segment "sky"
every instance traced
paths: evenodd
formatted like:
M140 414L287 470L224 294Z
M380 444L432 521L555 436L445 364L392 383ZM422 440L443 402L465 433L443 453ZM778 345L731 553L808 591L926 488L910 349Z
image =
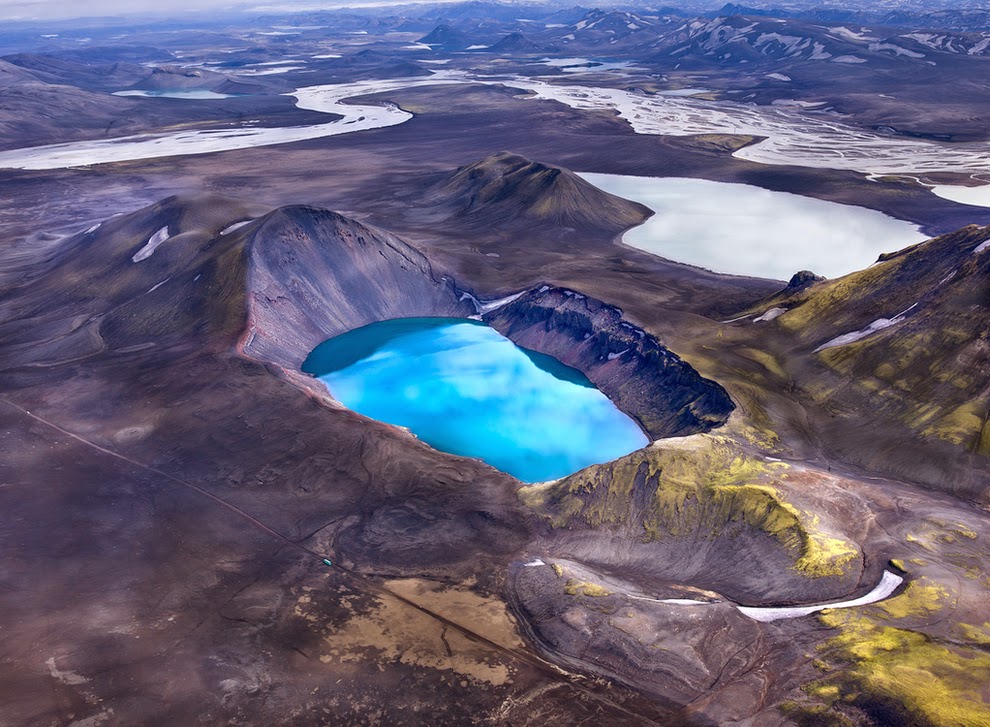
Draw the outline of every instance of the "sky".
M159 0L131 0L124 2L119 0L44 0L0 0L0 19L25 19L42 20L47 18L56 19L87 16L104 16L119 15L125 12L133 12L161 10L163 3ZM168 0L164 4L171 13L178 11L183 13L193 11L199 8L220 9L234 4L227 0Z
M221 11L227 9L249 9L290 11L349 6L407 4L423 0L296 0L290 2L263 0L0 0L0 20L29 20L62 19L80 17L116 16L126 14L156 14L182 17L196 13Z
M360 7L422 3L431 4L463 1L459 0L0 0L0 20L28 20L39 21L83 17L116 16L128 14L154 14L173 17L184 17L197 13L211 13L228 9L257 10L263 12L282 12L307 11L340 7ZM981 6L982 0L904 0L896 5L924 7ZM688 2L672 0L652 4L682 6L686 5L719 7L724 0L692 0ZM820 4L843 5L856 8L872 4L863 0L831 1L820 0ZM783 4L760 0L736 0L744 5L759 6ZM614 5L617 0L602 0L580 3L576 0L574 4L595 5ZM801 5L817 4L812 0L804 0ZM526 3L534 0L519 0Z

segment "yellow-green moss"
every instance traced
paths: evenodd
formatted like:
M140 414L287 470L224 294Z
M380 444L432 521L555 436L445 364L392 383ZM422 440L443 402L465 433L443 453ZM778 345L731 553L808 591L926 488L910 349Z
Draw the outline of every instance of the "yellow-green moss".
M936 437L957 445L961 445L982 437L986 407L982 402L972 401L957 407L931 425L922 430L922 434Z
M918 545L925 550L931 552L935 551L934 545L921 537L908 533L905 537L906 542Z
M773 484L784 478L790 466L745 454L729 439L708 435L641 451L608 464L591 467L541 490L524 496L524 502L535 503L554 527L568 527L579 521L594 528L629 525L634 518L647 541L703 533L715 538L731 523L742 523L772 535L795 559L795 568L811 578L844 574L846 565L859 557L858 547L821 529L819 516L806 512L789 503ZM633 512L634 487L640 487L639 508Z
M526 506L535 509L543 505L546 500L547 495L551 492L554 482L548 482L522 486L517 492L518 496Z
M810 695L830 706L833 703L840 698L841 690L837 685L820 682L814 682L805 686L803 690Z
M565 593L572 596L582 595L590 597L606 597L612 593L602 586L591 582L577 580L572 578L567 581L564 587Z
M874 371L874 375L879 379L889 382L895 378L897 374L897 372L891 364L887 363L881 363Z
M983 695L983 687L990 682L990 655L976 649L934 643L923 634L876 623L870 617L851 610L830 610L820 614L820 620L842 632L823 646L828 655L819 660L819 666L833 673L821 683L837 686L843 696L852 702L877 699L898 704L904 714L938 725L976 726L990 724L990 706ZM821 695L832 698L832 691Z
M783 379L787 379L787 374L773 355L765 351L752 348L745 347L738 349L738 352L745 357L758 363L765 369L773 374L777 377Z
M892 618L901 619L913 617L927 616L944 608L950 596L948 590L940 584L932 582L924 578L915 581L911 581L902 593L893 598L881 602L876 605Z
M882 284L899 265L899 261L890 261L874 265L861 271L818 285L798 299L798 304L776 319L777 323L786 330L798 333L811 329L822 321L831 321L837 325L844 322L835 320L834 309L841 308L851 300L864 297Z
M988 420L981 430L980 437L977 447L977 453L984 456L990 456L990 420Z
M794 566L812 576L841 575L844 571L843 566L858 557L859 552L856 546L842 539L833 537L818 529L820 518L817 514L802 512L785 500L777 490L769 487L759 487L759 489L771 495L777 505L792 516L801 538L800 548L802 556Z
M980 626L963 623L956 624L964 639L983 646L990 645L990 622L986 622Z

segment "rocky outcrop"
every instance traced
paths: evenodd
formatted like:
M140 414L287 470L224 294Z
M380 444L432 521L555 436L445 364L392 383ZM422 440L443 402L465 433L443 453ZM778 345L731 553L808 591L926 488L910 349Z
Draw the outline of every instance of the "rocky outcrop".
M725 390L718 384L704 378L651 335L624 320L619 309L571 290L544 285L531 290L509 303L482 316L488 324L521 346L550 355L568 365L580 370L622 409L636 420L653 439L706 431L725 423L734 406Z
M787 292L794 292L799 291L815 283L826 280L825 276L820 276L809 270L803 270L796 273L792 276L784 290Z

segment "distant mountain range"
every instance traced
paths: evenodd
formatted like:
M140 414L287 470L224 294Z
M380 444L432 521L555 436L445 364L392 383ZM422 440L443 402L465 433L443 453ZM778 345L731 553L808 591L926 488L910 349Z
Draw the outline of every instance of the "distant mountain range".
M788 62L813 61L848 64L897 61L935 62L943 54L990 57L990 30L979 30L984 24L977 15L975 26L949 22L949 26L977 28L968 32L949 29L933 30L924 22L906 22L901 27L864 27L865 15L853 13L830 19L803 15L795 17L773 17L766 11L751 13L742 6L728 5L717 16L687 17L675 11L658 13L592 9L571 22L517 21L511 24L520 29L508 33L476 19L440 24L419 40L443 51L473 49L489 53L535 53L554 49L592 54L631 55L656 63L698 68L747 64L772 65Z

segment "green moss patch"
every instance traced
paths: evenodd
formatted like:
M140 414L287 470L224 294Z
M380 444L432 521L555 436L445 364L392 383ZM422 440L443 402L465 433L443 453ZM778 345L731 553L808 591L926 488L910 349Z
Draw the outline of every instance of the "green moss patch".
M611 595L611 592L599 584L585 581L579 581L572 578L567 581L564 587L565 593L572 596L581 595L591 597L605 597Z
M821 613L820 620L827 625L840 630L840 634L823 645L824 655L815 663L832 674L824 679L806 686L805 692L833 709L840 709L843 704L855 705L869 712L881 711L900 724L976 726L990 724L990 707L984 693L984 685L990 683L990 653L963 645L935 643L925 634L880 623L870 616L847 610L836 610ZM940 595L929 592L923 598L909 597L913 604L930 604L929 597L940 600Z
M702 533L714 539L734 525L744 524L773 536L794 558L794 568L809 577L838 576L845 572L847 565L859 557L859 547L821 528L820 518L788 502L776 484L786 477L788 465L751 456L727 439L708 435L673 442L663 448L648 448L608 464L591 467L553 484L521 488L522 501L543 514L553 527L638 528L640 538L646 542Z

